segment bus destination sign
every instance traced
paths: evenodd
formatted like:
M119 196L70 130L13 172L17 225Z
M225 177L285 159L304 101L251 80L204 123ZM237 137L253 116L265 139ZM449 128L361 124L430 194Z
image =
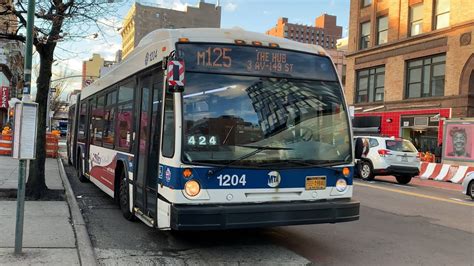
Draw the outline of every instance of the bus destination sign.
M216 73L237 74L267 76L315 79L332 81L336 81L337 77L331 62L328 57L294 51L261 47L232 45L226 44L208 44L186 43L184 44L178 44L178 52L180 57L184 59L186 71L209 72Z

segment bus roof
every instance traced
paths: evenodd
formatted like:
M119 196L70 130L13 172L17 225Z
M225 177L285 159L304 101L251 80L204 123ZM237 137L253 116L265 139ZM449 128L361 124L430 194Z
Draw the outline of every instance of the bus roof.
M131 75L162 61L163 57L169 55L175 48L175 44L182 38L186 38L191 42L226 43L233 44L237 40L242 40L249 44L255 41L260 41L265 47L270 43L276 43L281 48L310 53L325 53L323 48L317 45L306 44L279 37L272 36L261 33L246 31L240 28L225 29L209 28L187 28L183 29L159 29L152 32L145 36L134 50L119 64L101 78L97 80L81 92L81 99L84 99L93 94L107 88L112 85Z

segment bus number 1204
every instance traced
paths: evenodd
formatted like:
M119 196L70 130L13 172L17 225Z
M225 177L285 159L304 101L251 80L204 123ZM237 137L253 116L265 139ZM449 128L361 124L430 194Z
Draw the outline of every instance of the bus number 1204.
M238 175L229 175L225 174L227 175L221 175L217 176L217 178L219 181L219 186L238 186L239 184L243 186L247 185L246 184L246 176L244 173L243 175L239 177Z

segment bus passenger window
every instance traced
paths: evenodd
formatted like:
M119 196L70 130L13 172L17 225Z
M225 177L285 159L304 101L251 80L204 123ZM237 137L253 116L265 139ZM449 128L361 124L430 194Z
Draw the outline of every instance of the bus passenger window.
M118 107L117 120L116 125L118 136L118 147L125 149L129 149L131 145L132 138L131 133L132 135L132 103L129 103Z
M112 108L105 111L104 126L104 133L103 138L104 144L106 144L110 146L113 146L114 142L114 128L115 112L115 108Z
M92 108L92 117L93 115L92 124L92 142L91 144L95 145L102 146L102 138L103 130L104 118L104 114L105 96L102 96L97 99L97 103L96 108Z
M126 102L129 101L133 100L134 87L133 82L129 82L119 87L119 98L118 103Z
M79 123L78 130L78 141L81 142L85 142L85 138L86 134L85 135L86 130L86 126L85 124L87 112L87 102L86 104L85 102L81 104L80 111Z
M174 111L173 94L166 94L165 98L164 115L164 126L163 133L162 150L163 156L168 157L173 157L174 153L175 137L175 130Z

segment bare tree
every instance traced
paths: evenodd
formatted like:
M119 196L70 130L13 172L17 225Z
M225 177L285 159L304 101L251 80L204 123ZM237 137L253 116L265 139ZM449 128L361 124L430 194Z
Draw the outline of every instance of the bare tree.
M62 103L61 98L62 94L65 90L67 82L63 81L54 85L55 91L51 94L50 105L50 110L53 111L57 111L60 106Z
M101 0L37 0L35 7L35 21L33 37L33 44L39 56L39 73L36 82L37 88L36 101L38 104L38 124L36 144L36 159L31 161L30 165L28 181L26 185L26 195L30 198L38 199L44 196L48 191L45 181L45 162L46 154L45 147L46 125L46 116L48 96L52 73L52 66L54 59L55 50L59 42L67 40L83 38L93 32L102 32L101 27L108 25L101 25L100 19L106 19L116 14L118 7L127 1ZM0 15L9 15L14 14L18 18L19 24L19 28L26 27L26 10L27 0L17 0L15 7L9 6ZM11 35L9 38L23 40L22 36L18 33L22 31L17 29L16 34Z

